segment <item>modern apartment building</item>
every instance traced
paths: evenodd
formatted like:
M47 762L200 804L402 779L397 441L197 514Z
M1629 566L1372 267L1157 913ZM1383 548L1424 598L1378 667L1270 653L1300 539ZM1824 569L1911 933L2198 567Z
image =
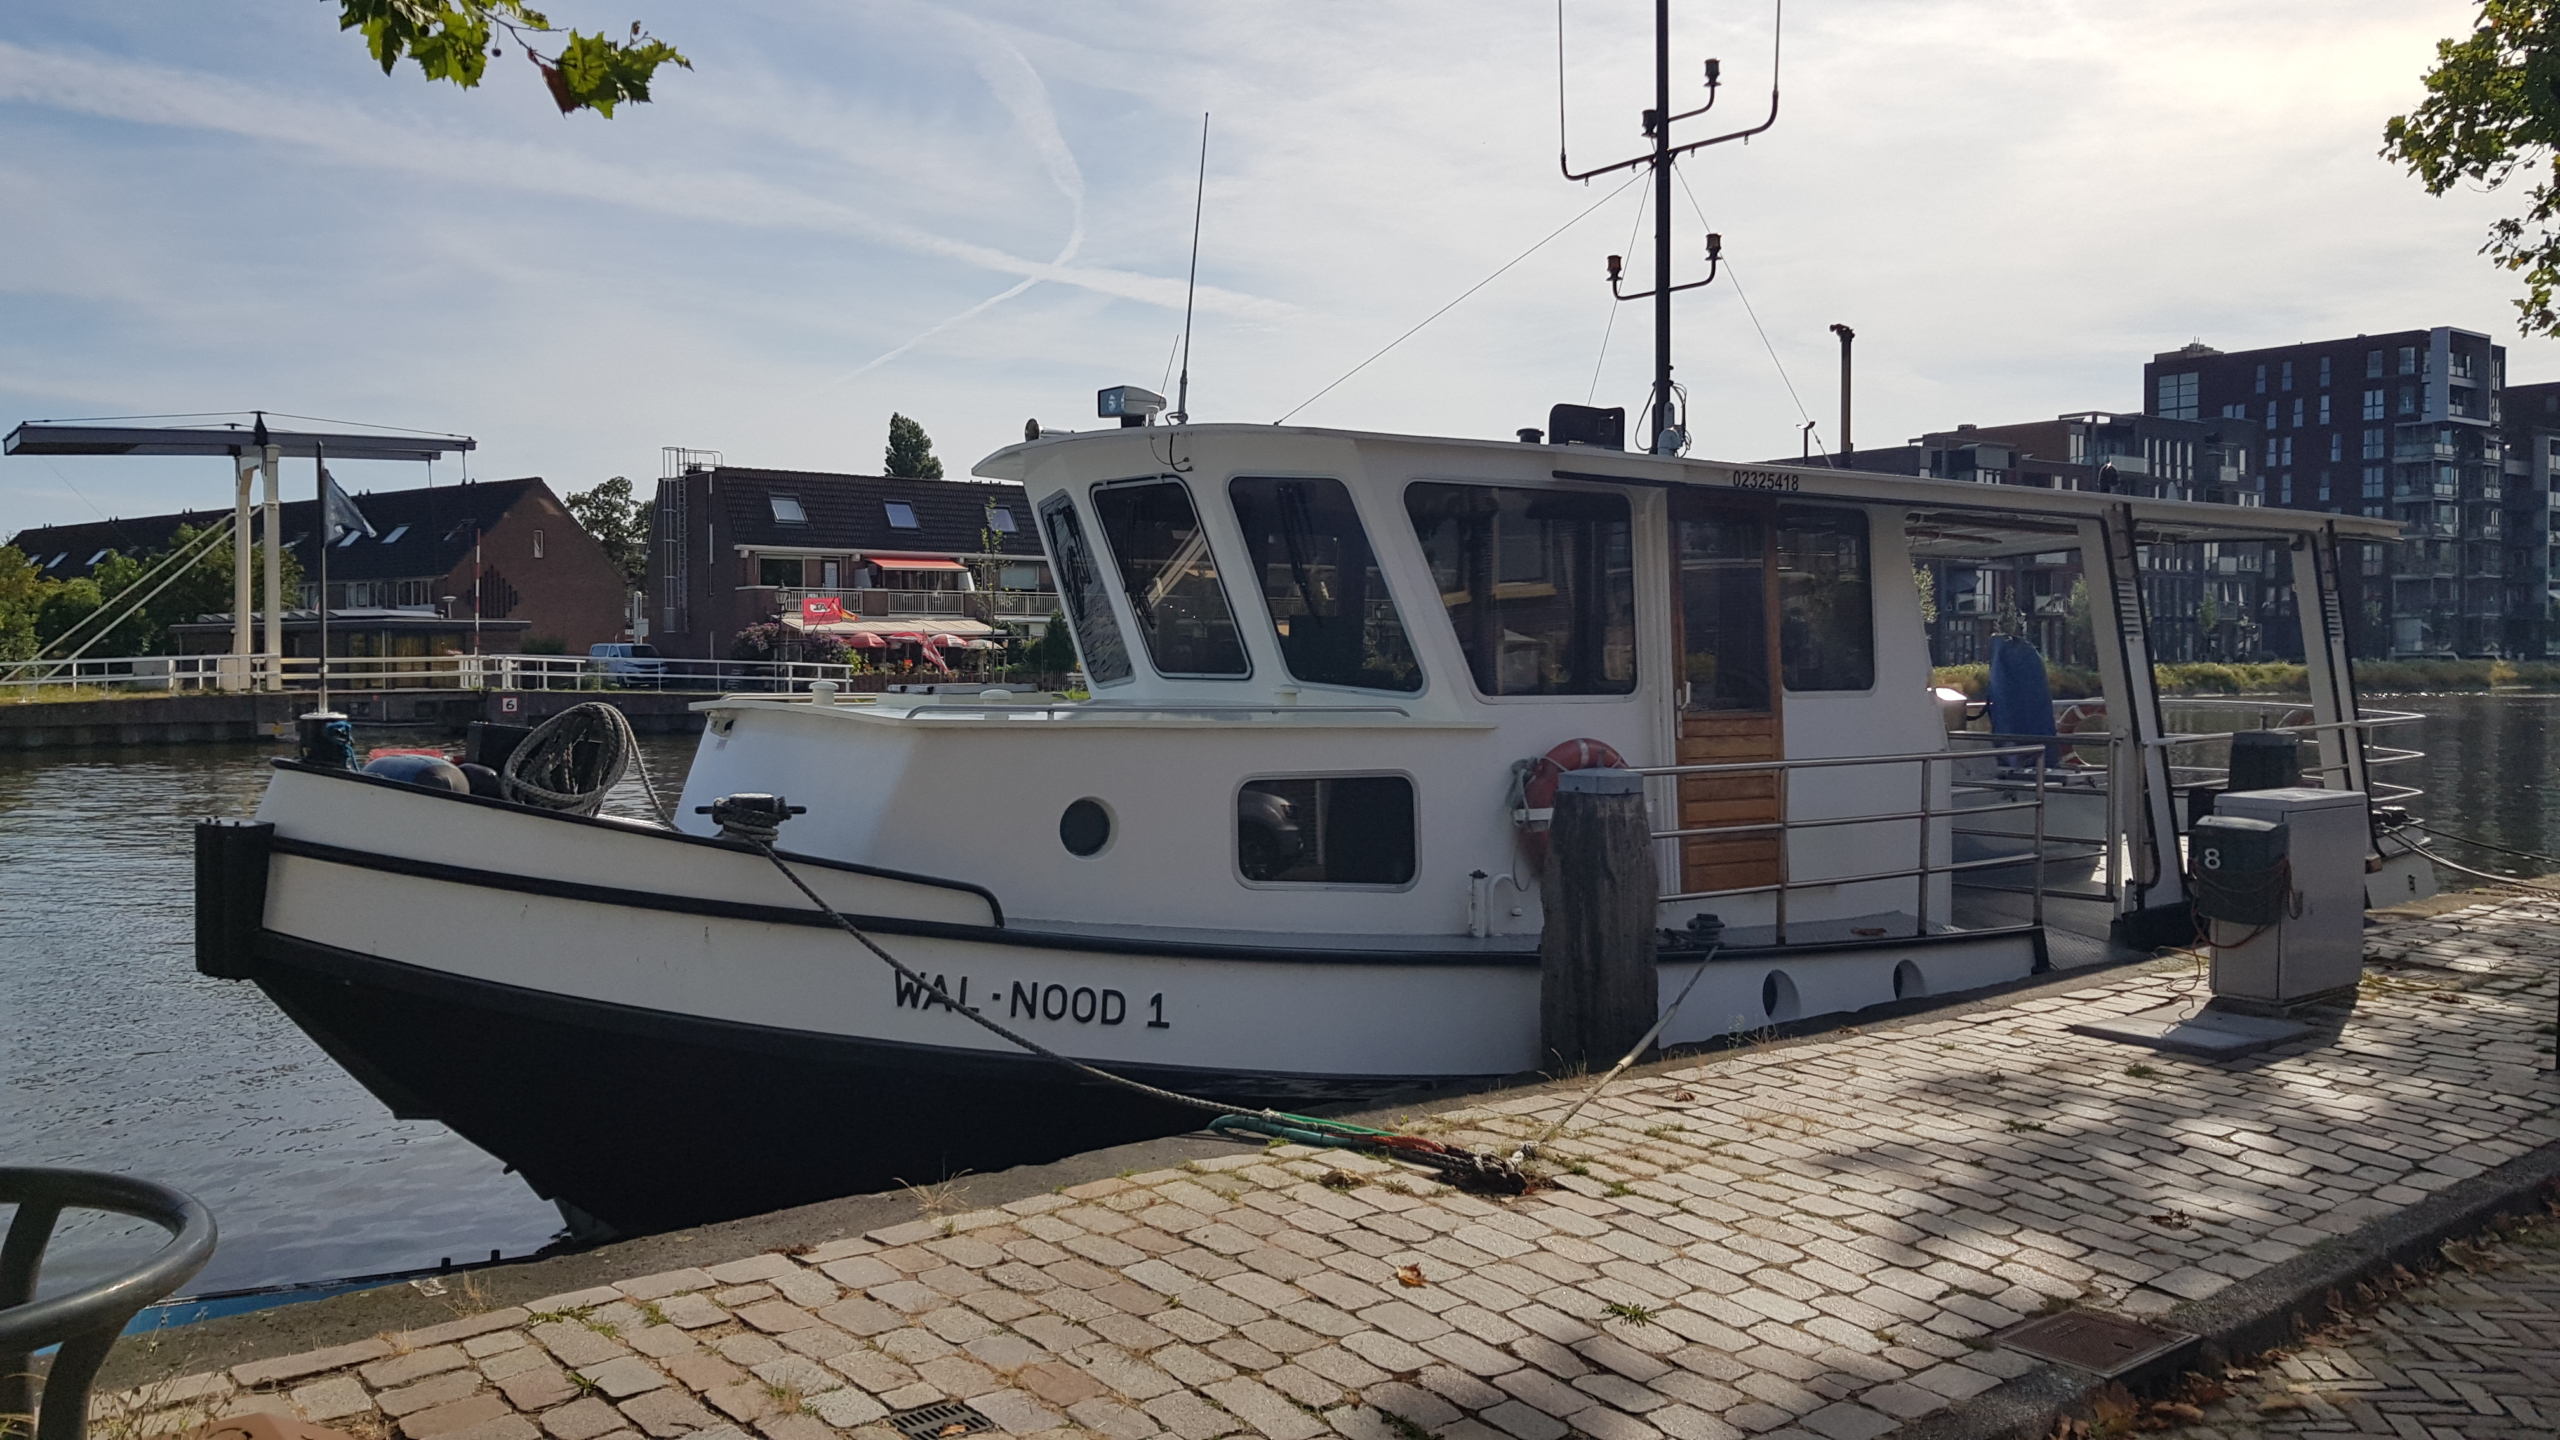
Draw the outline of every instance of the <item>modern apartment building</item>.
M2087 410L2042 421L1986 426L1968 424L1918 437L1901 447L1829 458L1853 468L1936 478L2252 506L2264 503L2258 422L2241 417L2198 419ZM2138 555L2155 656L2162 660L2237 659L2300 653L2287 573L2258 542L2140 545ZM1938 609L1929 631L1935 664L1962 664L1987 659L1990 636L2005 626L2019 628L2044 654L2060 662L2088 663L2076 632L2072 594L2082 575L2076 548L2053 552L1925 562Z
M2225 353L2198 342L2157 356L2143 369L2147 413L2171 419L2244 418L2260 426L2258 459L2269 505L2398 518L2408 538L2399 547L2366 547L2350 581L2349 626L2360 654L2542 656L2548 646L2549 492L2511 478L2503 403L2505 350L2477 331L2438 327ZM2513 542L2526 532L2546 537L2529 547Z

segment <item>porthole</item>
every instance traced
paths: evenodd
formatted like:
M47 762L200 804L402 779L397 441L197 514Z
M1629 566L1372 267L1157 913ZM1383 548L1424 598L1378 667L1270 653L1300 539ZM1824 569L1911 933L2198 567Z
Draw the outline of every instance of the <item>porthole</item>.
M1082 798L1069 805L1062 814L1059 824L1059 834L1062 844L1070 853L1079 857L1091 857L1103 850L1112 838L1113 824L1110 812L1099 800Z
M1782 1022L1794 1020L1802 1013L1795 984L1785 972L1772 970L1765 975L1761 996L1765 1016L1771 1022Z

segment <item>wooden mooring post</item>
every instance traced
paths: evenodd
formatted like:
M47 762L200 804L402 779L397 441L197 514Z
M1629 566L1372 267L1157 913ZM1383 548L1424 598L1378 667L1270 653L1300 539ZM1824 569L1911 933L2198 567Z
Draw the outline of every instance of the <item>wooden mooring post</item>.
M1657 876L1642 776L1617 768L1569 771L1560 780L1551 822L1543 888L1541 1051L1543 1065L1564 1072L1609 1067L1642 1039L1657 1017L1659 1001L1656 955Z

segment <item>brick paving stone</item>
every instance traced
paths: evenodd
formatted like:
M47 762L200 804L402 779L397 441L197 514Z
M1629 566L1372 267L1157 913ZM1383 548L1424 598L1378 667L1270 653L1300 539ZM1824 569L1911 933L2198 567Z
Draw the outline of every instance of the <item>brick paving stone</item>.
M1305 1412L1280 1394L1250 1378L1238 1377L1202 1387L1208 1396L1270 1440L1309 1440L1327 1430L1326 1424Z
M500 1416L467 1428L447 1433L443 1440L541 1440L541 1433L533 1423L521 1415L510 1414Z
M1232 1415L1185 1391L1177 1390L1146 1401L1141 1407L1145 1413L1182 1440L1210 1440L1245 1428Z
M369 1412L374 1406L363 1385L352 1377L342 1376L295 1388L292 1392L293 1403L305 1419L315 1421L326 1421Z
M627 1353L627 1349L617 1341L574 1321L560 1321L536 1325L531 1331L532 1336L564 1364L574 1367L599 1364Z
M823 1421L838 1428L849 1429L882 1419L889 1413L888 1409L871 1396L858 1389L848 1387L833 1390L809 1398L805 1403Z
M672 1389L660 1389L621 1403L617 1408L652 1440L669 1440L688 1431L707 1429L717 1423L710 1412L683 1392Z
M626 1425L624 1416L601 1399L587 1397L545 1412L540 1419L540 1426L555 1440L594 1440Z
M668 1385L667 1376L656 1366L639 1356L624 1356L580 1372L610 1399L618 1401ZM519 1408L538 1408L538 1406L519 1400Z
M580 1387L558 1368L547 1363L511 1373L496 1382L509 1403L520 1409L538 1410L567 1400L580 1393ZM634 1357L622 1357L639 1368L639 1373L648 1378L641 1388L651 1388L665 1382L655 1369ZM609 1367L623 1362L619 1361L606 1362Z
M479 1389L482 1377L475 1371L467 1369L442 1373L410 1385L376 1392L373 1402L385 1413L395 1417L468 1396Z
M378 1359L393 1354L393 1347L382 1339L374 1338L335 1347L276 1358L243 1363L232 1368L231 1377L240 1385L253 1387L297 1379Z
M703 1295L687 1292L667 1296L654 1302L670 1324L686 1329L698 1329L725 1323L729 1317L727 1312Z
M505 1396L485 1393L408 1415L398 1422L399 1432L410 1440L420 1440L466 1430L484 1423L509 1416L514 1413Z

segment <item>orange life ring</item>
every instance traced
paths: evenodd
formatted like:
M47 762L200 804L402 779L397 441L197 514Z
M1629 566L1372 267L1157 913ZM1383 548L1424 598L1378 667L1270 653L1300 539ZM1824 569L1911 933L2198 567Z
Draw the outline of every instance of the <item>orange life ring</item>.
M1519 846L1533 873L1542 873L1548 852L1548 835L1558 783L1568 770L1596 768L1628 768L1622 756L1607 743L1585 737L1561 742L1535 761L1525 763L1513 816Z
M2058 712L2055 725L2057 735L2068 736L2081 732L2084 727L2105 730L2107 713L2105 700L2101 697L2075 701ZM2075 748L2064 748L2059 764L2066 768L2086 768L2088 763Z

